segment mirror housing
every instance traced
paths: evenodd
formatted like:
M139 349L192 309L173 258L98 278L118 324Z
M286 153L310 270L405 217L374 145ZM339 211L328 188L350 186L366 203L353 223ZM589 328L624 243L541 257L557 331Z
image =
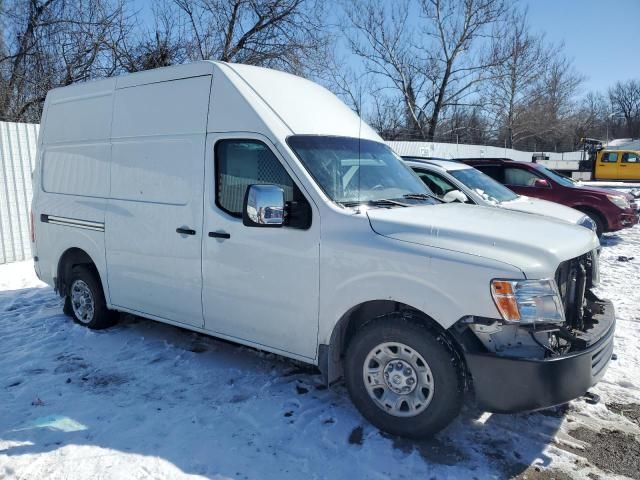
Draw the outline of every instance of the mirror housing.
M445 194L442 200L447 203L452 203L456 202L465 203L469 201L468 197L464 193L459 190L451 190Z
M541 188L550 188L550 183L545 179L537 178L534 183L534 187Z
M282 188L275 185L255 185L248 185L245 195L243 205L243 225L250 227L281 227L284 223L285 204L284 199L284 192Z

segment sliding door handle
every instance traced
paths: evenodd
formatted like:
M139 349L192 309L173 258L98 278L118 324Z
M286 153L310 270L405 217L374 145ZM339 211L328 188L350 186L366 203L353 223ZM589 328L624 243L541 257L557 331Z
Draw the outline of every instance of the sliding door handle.
M183 235L195 235L196 233L196 231L192 229L181 227L180 227L176 229L176 232Z
M220 231L215 231L217 232L210 232L209 231L208 236L212 238L229 239L231 235L229 233Z

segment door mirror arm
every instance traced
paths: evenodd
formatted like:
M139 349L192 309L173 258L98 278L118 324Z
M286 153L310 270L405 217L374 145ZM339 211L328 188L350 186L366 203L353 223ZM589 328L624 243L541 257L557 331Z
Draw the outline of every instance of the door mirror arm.
M310 205L305 198L301 200L285 201L285 225L288 227L305 230L311 227L312 219L312 213Z

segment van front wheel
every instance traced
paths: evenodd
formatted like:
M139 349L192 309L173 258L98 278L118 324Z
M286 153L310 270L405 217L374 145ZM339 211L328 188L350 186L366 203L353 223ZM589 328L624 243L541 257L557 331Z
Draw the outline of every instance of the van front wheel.
M77 265L72 270L69 282L69 290L65 300L64 312L69 315L78 323L92 329L103 329L113 325L115 323L116 313L107 309L103 291L97 275L92 269L84 265Z
M448 425L459 414L463 397L463 385L457 361L451 361L457 357L443 337L425 325L394 314L374 320L358 331L350 343L346 353L345 374L347 386L353 402L365 418L382 430L395 435L414 438L421 438L431 436Z

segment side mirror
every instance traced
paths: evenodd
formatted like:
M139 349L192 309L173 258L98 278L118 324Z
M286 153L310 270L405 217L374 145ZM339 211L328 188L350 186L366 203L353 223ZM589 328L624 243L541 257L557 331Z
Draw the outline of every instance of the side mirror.
M468 197L462 192L458 190L452 190L447 193L446 193L442 199L443 201L447 203L451 203L456 202L465 203L468 201Z
M547 179L542 179L538 178L540 179L536 179L534 183L534 187L541 188L550 188L550 184Z
M243 225L251 227L281 227L284 223L284 211L285 207L284 196L284 192L282 188L274 185L249 185L246 191L243 204Z

